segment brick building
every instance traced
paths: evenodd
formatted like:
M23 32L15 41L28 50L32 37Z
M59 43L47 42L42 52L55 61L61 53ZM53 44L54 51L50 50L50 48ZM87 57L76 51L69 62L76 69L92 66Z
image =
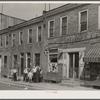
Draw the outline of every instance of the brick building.
M31 68L33 63L35 63L35 65L39 65L43 70L43 76L44 80L49 80L54 81L61 82L61 80L70 79L80 80L80 79L83 75L85 62L88 63L99 64L99 58L93 58L91 52L96 51L92 48L96 45L95 47L98 53L98 47L99 47L97 42L99 42L100 38L99 39L100 34L99 30L100 26L100 5L98 4L66 4L66 5L59 7L49 11L43 11L43 15L30 20L19 24L0 31L0 62L2 62L1 67L1 74L4 75L9 76L11 67L14 66L14 63L17 63L18 70L19 74L19 76L23 75L23 70L25 66ZM84 61L83 60L84 57Z

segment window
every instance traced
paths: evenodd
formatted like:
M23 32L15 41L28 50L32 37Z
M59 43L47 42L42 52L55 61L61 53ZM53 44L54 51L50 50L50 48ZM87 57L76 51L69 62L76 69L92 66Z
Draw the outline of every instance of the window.
M66 17L62 17L61 20L61 35L66 35L67 33L68 23L67 19L69 18Z
M19 32L19 44L21 45L23 42L23 32Z
M4 67L7 67L7 56L4 56Z
M32 29L29 29L28 33L29 31L28 36L28 43L32 43Z
M49 22L49 26L48 24L49 28L48 27L49 30L49 36L50 38L54 36L54 20L50 21Z
M58 72L58 66L57 68L58 58L58 50L56 49L52 49L50 50L49 51L49 62L48 71L51 72Z
M8 46L9 36L7 36L9 35L5 36L5 46Z
M26 56L26 67L29 68L31 67L31 53L27 53Z
M40 42L41 40L41 32L42 34L41 26L39 26L38 29L37 36L38 34L37 41Z
M84 11L83 11L79 13L79 19L80 19L79 23L80 21L79 26L79 30L80 32L85 31L86 31L88 27L88 23L87 19L88 21L87 10L86 10Z
M16 45L15 44L15 34L12 34L12 46Z
M0 47L4 46L3 45L2 41L3 43L2 38L2 37L0 37Z

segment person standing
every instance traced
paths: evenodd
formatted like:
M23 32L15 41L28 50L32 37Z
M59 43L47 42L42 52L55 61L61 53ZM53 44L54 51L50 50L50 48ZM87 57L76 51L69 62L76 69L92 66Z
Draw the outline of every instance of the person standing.
M13 72L13 80L16 81L17 81L17 71L16 67L14 67Z
M27 67L25 67L24 72L23 76L24 74L23 78L23 81L27 82L28 75L28 71Z
M33 74L33 82L36 82L36 67L34 65L32 70Z
M36 66L36 82L39 83L40 77L40 67L38 66Z

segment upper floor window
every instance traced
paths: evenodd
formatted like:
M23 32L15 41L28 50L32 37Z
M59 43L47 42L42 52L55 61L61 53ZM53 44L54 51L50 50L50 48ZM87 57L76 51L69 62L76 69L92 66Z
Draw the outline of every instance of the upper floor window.
M21 45L23 42L23 32L19 32L19 44Z
M7 36L9 35L5 36L5 46L8 46L9 36Z
M87 10L83 11L82 10L79 14L79 32L86 31L88 28L88 19Z
M3 41L1 40L3 40L1 36L0 38L0 47L4 46L3 45Z
M28 43L32 43L32 29L29 29L28 32Z
M67 34L68 22L68 17L66 16L67 17L62 17L61 20L61 35L66 35Z
M12 34L12 46L16 45L15 44L15 34Z
M49 32L48 37L50 37L50 38L54 36L54 29L55 25L54 24L54 20L50 21L49 20L48 27L48 34Z
M42 29L41 26L39 26L37 32L37 41L40 42L41 40Z

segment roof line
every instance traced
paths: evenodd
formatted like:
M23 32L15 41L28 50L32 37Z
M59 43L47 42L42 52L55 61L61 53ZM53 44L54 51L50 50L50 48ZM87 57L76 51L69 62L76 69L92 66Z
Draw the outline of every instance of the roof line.
M14 17L9 15L3 14L5 13L0 13L2 15L13 18L18 19L23 21L27 21L26 20L16 17Z

